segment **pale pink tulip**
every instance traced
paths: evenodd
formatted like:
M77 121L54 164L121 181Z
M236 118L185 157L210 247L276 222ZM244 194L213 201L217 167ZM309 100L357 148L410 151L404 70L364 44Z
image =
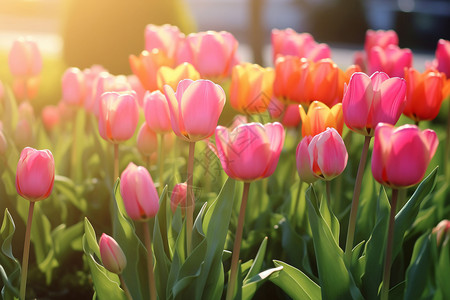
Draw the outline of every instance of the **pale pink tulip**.
M150 24L145 27L145 48L148 52L156 48L160 50L167 55L166 56L172 60L176 59L176 53L185 38L184 34L180 32L179 27L167 24L160 26Z
M121 248L115 240L110 236L104 233L103 233L99 241L99 247L101 259L104 267L109 271L116 274L121 274L125 268L127 264L126 256L125 255Z
M131 86L128 82L126 76L121 75L115 76L110 74L106 72L101 72L96 79L94 86L93 92L92 107L88 107L88 111L93 111L98 118L99 113L101 98L103 93L108 92L131 92L132 90Z
M62 79L62 100L66 102L71 105L82 106L85 100L86 94L85 78L84 73L77 68L68 68L64 73Z
M143 107L145 119L147 124L154 132L159 133L166 133L172 131L170 112L168 103L164 94L158 90L153 92L146 91L144 98L144 103Z
M42 115L42 121L46 130L51 131L60 123L60 111L58 107L54 105L48 105L43 108L41 115Z
M10 70L13 76L17 77L26 78L34 77L40 74L42 67L42 57L36 42L29 38L21 37L14 41L11 49L9 53L8 61Z
M140 153L145 156L149 156L156 152L158 147L158 142L156 133L144 122L141 126L138 132L137 139L137 148Z
M312 170L312 162L309 154L308 147L312 140L312 136L305 136L298 145L296 151L296 161L297 169L300 179L305 182L310 183L314 182L318 179Z

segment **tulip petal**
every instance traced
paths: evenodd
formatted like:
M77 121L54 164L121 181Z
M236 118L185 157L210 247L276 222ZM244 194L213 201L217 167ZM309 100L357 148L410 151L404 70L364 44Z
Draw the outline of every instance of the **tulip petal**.
M357 130L361 130L366 128L366 124L368 119L373 97L373 91L371 79L364 73L357 72L353 74L343 98L342 105L344 119L345 123L350 129Z

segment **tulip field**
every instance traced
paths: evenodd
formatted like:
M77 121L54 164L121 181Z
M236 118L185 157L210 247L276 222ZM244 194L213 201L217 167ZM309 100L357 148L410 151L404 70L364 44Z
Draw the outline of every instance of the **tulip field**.
M210 31L184 34L174 25L147 25L142 52L118 59L129 60L131 74L112 74L98 64L86 69L70 66L54 84L61 87L60 102L39 107L33 100L39 92L42 69L46 68L36 39L21 36L10 47L7 64L12 81L0 79L0 206L3 216L0 231L1 299L98 299L102 300L211 299L421 299L450 300L450 40L438 40L434 58L419 70L413 67L414 52L400 47L396 31L368 30L361 51L354 52L354 64L342 69L334 62L330 46L316 42L309 33L298 33L291 29L272 29L272 66L262 66L241 60L238 55L239 43L231 33Z

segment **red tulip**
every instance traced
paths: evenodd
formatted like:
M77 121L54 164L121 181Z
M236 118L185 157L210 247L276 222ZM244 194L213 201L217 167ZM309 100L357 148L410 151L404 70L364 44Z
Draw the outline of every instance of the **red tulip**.
M144 103L143 107L145 119L147 124L154 132L159 133L166 133L172 131L171 123L170 112L168 103L164 94L158 90L150 93L148 90L144 97Z
M278 122L265 124L255 123L244 124L238 126L231 132L226 128L222 126L217 126L215 138L217 149L217 154L224 170L229 177L247 182L250 182L259 179L269 177L275 171L284 142L285 134L283 126Z
M99 247L101 259L104 267L109 271L116 274L121 274L125 268L127 264L126 256L125 255L121 248L115 240L110 236L104 233L103 233L99 241Z
M159 198L151 176L147 169L141 166L137 166L133 163L130 163L122 173L120 180L120 190L126 211L129 217L134 220L143 221L153 217L157 214L159 207Z
M22 150L17 167L16 176L16 187L18 194L28 200L33 202L42 200L46 198L51 194L53 187L55 175L55 166L52 153L48 150L38 150L28 147L27 147Z
M406 104L405 94L406 92L406 84L404 79L400 78L390 78L387 74L380 72L376 72L370 77L364 73L357 72L353 74L346 89L342 102L344 119L345 124L352 130L367 136L373 136L376 125L381 122L395 124L398 120Z
M438 145L438 141L436 133L432 130L428 130L421 131L416 125L406 125L396 128L393 125L381 123L376 127L375 134L375 139L372 157L372 173L375 179L382 184L394 188L399 188L411 186L420 182L424 175L431 159L434 155Z

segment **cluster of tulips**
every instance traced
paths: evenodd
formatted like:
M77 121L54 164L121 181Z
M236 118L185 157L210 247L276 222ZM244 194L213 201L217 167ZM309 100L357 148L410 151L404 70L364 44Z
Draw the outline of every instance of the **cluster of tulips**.
M129 60L133 76L113 75L99 65L83 70L74 67L68 68L62 77L62 98L57 106L49 105L43 109L40 118L48 140L54 143L72 122L70 168L81 163L77 145L84 142L78 132L103 138L113 150L113 175L107 167L99 178L117 183L110 187L112 202L102 210L111 216L113 226L97 240L90 222L84 220L83 245L96 295L101 299L176 299L189 295L196 298L250 299L264 280L271 280L294 299L377 299L386 299L398 291L390 285L391 265L400 248L396 242L412 224L418 212L408 220L409 226L398 225L397 203L418 210L424 196L417 191L405 205L406 189L421 182L438 148L438 135L431 129L420 130L418 123L432 121L437 117L442 103L450 93L450 41L438 41L435 58L422 73L412 67L413 53L408 49L400 49L395 31L367 31L364 52L355 53L355 64L342 71L332 60L329 45L317 43L310 34L287 29L272 31L273 68L240 61L237 53L238 43L231 33L208 31L183 35L177 27L148 25L145 30L145 50L138 56L130 55ZM0 155L7 159L8 153L22 149L17 167L15 185L18 194L30 202L25 237L20 284L4 275L4 294L25 300L32 218L35 203L51 196L55 180L55 162L51 150L34 150L38 137L33 107L30 102L37 94L42 61L37 45L33 40L21 38L15 41L9 55L9 67L14 78L12 94L0 85L0 99L13 94L20 102L17 121L7 117L9 104L3 104L4 124L0 128ZM303 271L278 261L275 268L260 272L267 241L263 242L249 272L240 261L250 184L261 182L262 193L270 195L267 178L273 175L282 159L294 155L299 179L296 184L291 173L282 176L297 186L297 198L288 187L290 202L295 203L291 213L295 219L300 206L304 207L310 221L292 229L312 236L318 272ZM378 201L385 195L384 188L391 188L389 216L378 222L384 224L377 255L378 271L373 283L375 290L366 287L361 261L369 260L367 251L362 255L362 244L355 241L366 160L371 149L371 170L374 179L383 186ZM332 209L346 193L333 194L332 180L344 173L349 160L348 143L358 135L365 136L359 166L352 182L354 189L348 211L348 226L344 250L339 247L339 224ZM217 158L228 178L220 193L207 184L209 172L200 179L194 176L196 162ZM449 251L450 221L444 220L432 230L437 245ZM243 183L242 194L234 235L228 232L233 207L235 180ZM176 155L184 157L184 146L189 146L186 161L185 182L175 175ZM216 200L201 199L194 191L198 186L218 195ZM136 261L142 247L145 253L146 272L138 272ZM235 110L233 122L222 121L228 105ZM395 127L402 113L415 123ZM199 143L204 152L216 155L201 157L194 152ZM231 259L227 281L223 263L230 254ZM225 250L227 236L233 240L232 254ZM437 284L441 297L450 297L448 290ZM166 206L167 186L171 186L170 207ZM422 189L431 192L433 184L425 180ZM446 169L450 167L447 144L444 161ZM415 281L411 280L401 287L408 292ZM204 281L189 290L196 277ZM324 185L326 202L321 200L320 191ZM296 149L287 145L288 139L297 145ZM133 271L127 263L130 259L135 263ZM213 225L221 217L224 223ZM450 260L441 259L450 267ZM305 183L309 188L302 194ZM329 242L333 247L323 249Z

